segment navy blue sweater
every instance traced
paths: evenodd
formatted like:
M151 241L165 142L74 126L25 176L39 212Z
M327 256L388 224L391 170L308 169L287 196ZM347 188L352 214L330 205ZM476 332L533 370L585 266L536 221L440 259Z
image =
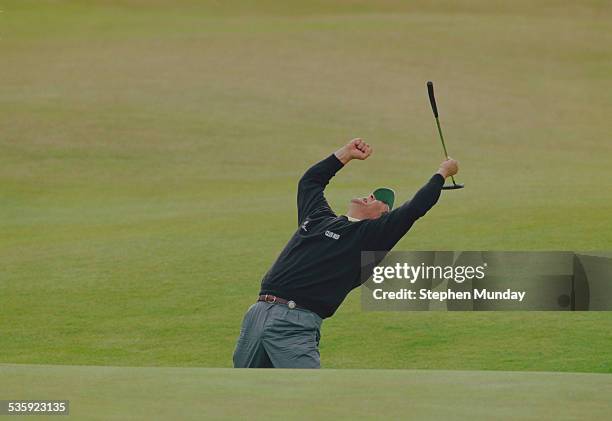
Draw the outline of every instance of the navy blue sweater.
M293 301L325 318L330 317L337 309L350 291L361 284L361 251L389 251L406 233L418 218L422 217L438 200L445 179L436 173L412 199L377 219L350 222L346 216L337 216L330 207L323 194L325 187L343 165L333 154L327 158L311 167L299 181L297 202L298 208L298 228L262 280L260 294L270 294Z

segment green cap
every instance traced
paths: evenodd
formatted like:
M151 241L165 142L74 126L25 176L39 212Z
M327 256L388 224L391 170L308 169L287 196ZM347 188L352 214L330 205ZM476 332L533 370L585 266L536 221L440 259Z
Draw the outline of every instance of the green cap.
M395 196L395 192L391 189L387 188L378 188L372 193L375 198L380 201L387 204L389 206L389 210L393 209L394 200Z

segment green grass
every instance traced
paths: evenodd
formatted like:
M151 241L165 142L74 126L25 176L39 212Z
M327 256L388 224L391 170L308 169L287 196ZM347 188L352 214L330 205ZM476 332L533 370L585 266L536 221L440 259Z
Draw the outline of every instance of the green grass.
M0 365L0 394L7 399L45 399L70 400L70 415L84 420L212 419L379 419L465 420L543 420L605 419L609 414L609 398L612 391L612 377L600 374L511 372L496 372L393 370L250 370L191 368L146 368L112 367Z
M0 362L58 364L210 366L228 367L241 318L258 291L259 281L295 227L295 186L303 170L355 135L365 137L376 149L371 160L346 167L327 190L331 204L341 213L348 199L383 184L395 188L401 198L408 198L435 169L442 156L425 91L425 80L435 80L442 122L451 155L460 160L464 191L445 193L439 204L398 244L397 250L612 250L610 178L612 91L611 8L607 1L427 2L376 1L249 2L37 1L3 1L0 30ZM512 313L362 313L355 293L333 318L324 323L321 352L324 367L416 368L612 372L612 314Z

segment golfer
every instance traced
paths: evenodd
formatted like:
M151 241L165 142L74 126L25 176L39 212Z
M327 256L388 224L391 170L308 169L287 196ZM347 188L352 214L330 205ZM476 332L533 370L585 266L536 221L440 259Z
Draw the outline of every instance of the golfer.
M299 182L297 196L298 228L275 262L263 278L257 302L251 306L245 315L233 357L234 366L238 368L320 368L319 342L322 320L333 315L349 292L361 284L360 277L361 251L389 251L406 233L416 220L424 215L438 200L445 178L457 174L458 162L452 159L444 160L438 170L411 200L392 210L395 198L393 190L386 188L375 189L368 197L351 199L346 215L338 216L333 212L323 194L325 187L336 172L353 159L366 160L372 153L372 147L357 137L333 154L308 169Z

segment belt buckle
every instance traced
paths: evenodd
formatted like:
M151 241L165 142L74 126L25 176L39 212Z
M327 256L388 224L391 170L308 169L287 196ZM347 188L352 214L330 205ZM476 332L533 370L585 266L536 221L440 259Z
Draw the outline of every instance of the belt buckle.
M276 302L277 297L275 296L266 294L264 300L264 301L268 303L272 303ZM271 300L267 299L270 298L269 297L273 299Z

